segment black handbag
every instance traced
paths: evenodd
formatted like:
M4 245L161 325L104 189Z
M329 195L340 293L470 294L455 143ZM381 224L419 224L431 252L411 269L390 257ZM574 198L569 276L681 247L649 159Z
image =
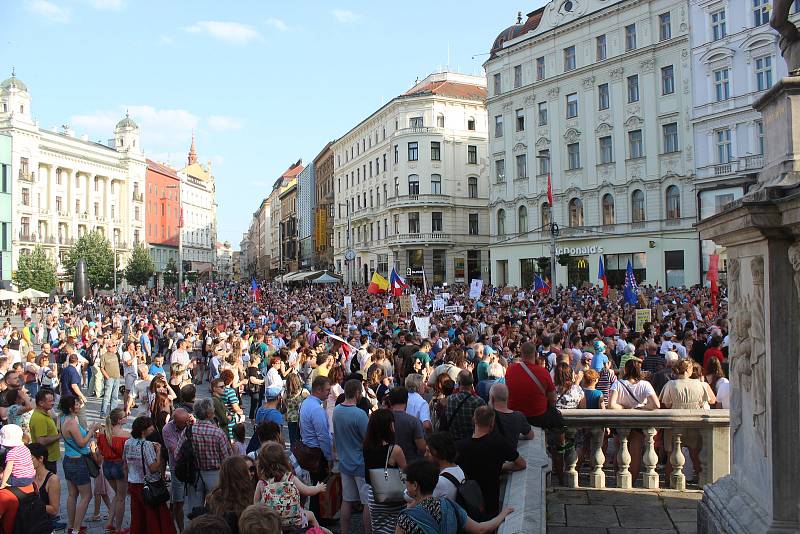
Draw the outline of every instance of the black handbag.
M144 479L142 494L142 498L145 504L152 507L156 507L170 500L169 490L162 476L157 480L151 482L147 480L147 468L144 459L144 442L141 443L141 457Z

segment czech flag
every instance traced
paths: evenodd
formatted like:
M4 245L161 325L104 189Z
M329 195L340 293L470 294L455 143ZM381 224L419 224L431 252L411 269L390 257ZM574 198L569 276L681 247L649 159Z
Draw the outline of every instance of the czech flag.
M601 280L603 282L603 286L602 297L608 297L609 293L609 287L606 274L604 268L602 256L599 257L599 263L598 280Z
M389 288L389 283L386 279L376 272L374 272L371 281L368 287L368 293L373 294L377 294L386 293Z
M545 294L549 293L551 288L550 284L545 281L539 274L536 274L534 280L534 290L541 293Z
M391 294L394 296L398 296L402 295L402 290L410 287L400 276L396 271L394 267L390 274L389 282L391 289Z

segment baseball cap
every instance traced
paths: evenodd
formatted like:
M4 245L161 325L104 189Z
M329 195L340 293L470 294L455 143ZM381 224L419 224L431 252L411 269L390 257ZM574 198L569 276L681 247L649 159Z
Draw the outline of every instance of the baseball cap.
M278 398L282 393L283 388L279 386L272 386L265 389L265 398L268 400L273 400Z
M670 338L674 337L674 333L670 331L668 331L664 333L664 337L666 338Z

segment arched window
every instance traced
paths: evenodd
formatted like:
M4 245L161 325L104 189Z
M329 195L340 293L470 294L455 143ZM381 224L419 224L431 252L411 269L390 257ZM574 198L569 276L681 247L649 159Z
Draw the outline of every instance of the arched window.
M478 198L478 178L473 176L468 178L468 194L469 198Z
M419 195L419 175L413 174L408 176L408 195Z
M551 206L546 202L541 205L541 219L543 230L545 231L549 230L549 226L551 223Z
M643 191L639 189L633 191L631 198L632 216L632 222L645 222L645 197Z
M517 230L519 234L523 234L527 233L528 229L528 214L526 206L520 206L518 209L518 228Z
M680 201L680 193L678 187L675 185L671 185L666 190L666 206L667 214L666 212L667 219L674 220L681 218Z
M582 202L579 198L574 198L570 200L568 208L569 208L569 227L579 227L583 226L584 222L584 218Z
M609 192L603 196L602 201L602 205L603 225L613 225L615 221L615 211L614 200L613 196Z
M504 209L499 209L497 213L497 235L505 235L505 213Z

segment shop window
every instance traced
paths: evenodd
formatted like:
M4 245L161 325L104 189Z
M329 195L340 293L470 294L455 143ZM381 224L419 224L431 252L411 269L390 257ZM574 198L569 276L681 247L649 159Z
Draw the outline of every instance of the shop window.
M665 274L666 284L667 288L685 286L684 254L684 250L677 250L675 251L665 251Z
M642 252L637 253L615 254L608 254L604 255L605 269L610 287L622 287L625 282L625 277L628 261L631 261L637 284L642 284L646 277L646 253Z

